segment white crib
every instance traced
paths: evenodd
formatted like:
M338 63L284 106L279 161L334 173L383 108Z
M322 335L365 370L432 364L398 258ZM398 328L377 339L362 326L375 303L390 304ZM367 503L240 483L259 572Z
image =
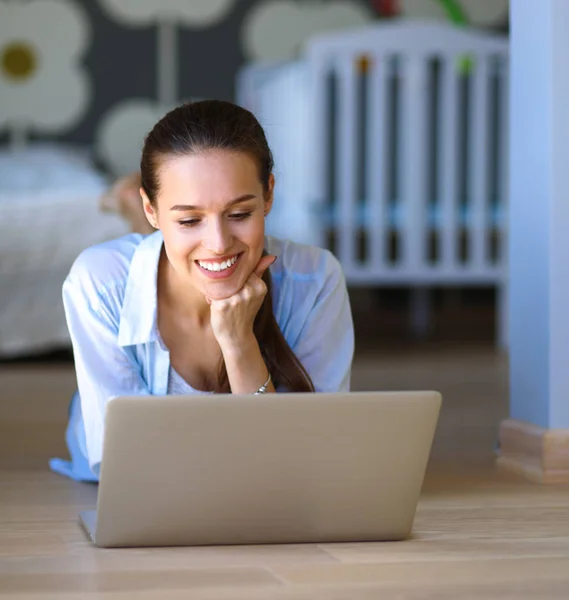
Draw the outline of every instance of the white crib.
M427 325L429 289L435 286L497 286L497 341L507 346L507 245L506 234L508 106L508 38L440 23L402 20L381 22L360 29L320 35L309 41L300 60L282 64L251 64L242 69L237 81L238 101L256 114L266 130L276 161L277 189L274 213L268 224L270 233L331 248L342 264L349 285L385 286L408 285L415 291L415 328L422 329Z

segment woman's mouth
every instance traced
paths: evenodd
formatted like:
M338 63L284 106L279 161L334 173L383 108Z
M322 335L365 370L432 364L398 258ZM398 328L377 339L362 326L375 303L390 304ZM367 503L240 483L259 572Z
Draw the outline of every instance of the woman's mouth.
M209 278L216 279L224 279L230 277L236 270L240 259L243 253L240 253L235 255L221 259L211 260L197 260L195 261L201 272Z

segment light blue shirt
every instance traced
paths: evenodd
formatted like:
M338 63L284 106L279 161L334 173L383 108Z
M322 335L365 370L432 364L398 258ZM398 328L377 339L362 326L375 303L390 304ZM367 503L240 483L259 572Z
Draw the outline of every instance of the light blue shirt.
M169 352L160 339L157 324L157 272L164 237L158 231L148 236L133 234L88 248L77 258L63 285L63 301L74 354L78 390L71 402L66 438L72 460L51 459L52 470L79 480L97 481L102 454L105 407L110 397L124 395L167 395L171 376ZM354 347L353 322L345 280L339 262L329 251L267 236L265 248L278 259L270 268L273 282L273 305L275 317L289 345L312 379L316 392L349 391Z

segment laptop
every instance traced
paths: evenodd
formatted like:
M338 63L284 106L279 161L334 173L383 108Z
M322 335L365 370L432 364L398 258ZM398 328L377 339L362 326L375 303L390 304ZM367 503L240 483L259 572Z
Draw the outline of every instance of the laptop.
M403 540L410 537L442 401L438 391L402 392L300 393L296 394L156 396L115 397L107 403L104 443L96 510L81 512L79 521L97 547L138 547L351 542Z

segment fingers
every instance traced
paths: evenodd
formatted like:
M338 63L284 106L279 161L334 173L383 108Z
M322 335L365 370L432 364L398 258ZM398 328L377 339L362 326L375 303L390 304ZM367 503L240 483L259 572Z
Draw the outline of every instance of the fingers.
M231 297L238 301L244 300L249 301L254 297L262 297L267 293L267 288L265 284L262 280L262 277L266 270L276 261L277 257L274 255L266 255L261 258L252 274L257 277L250 277L245 283L242 289L233 296L223 300L229 300ZM217 307L222 299L214 300L205 295L206 302L211 306L214 301Z
M254 280L249 279L237 293L226 298L216 299L212 299L207 296L205 298L210 307L221 313L237 309L241 305L246 306L254 304L263 299L267 292L267 286L259 277Z
M250 278L243 288L242 292L242 296L244 300L248 301L252 301L258 298L263 299L267 292L267 287L263 280L259 278L254 279Z
M276 261L277 257L273 255L268 255L262 257L254 270L254 274L261 278L268 267L269 268Z

